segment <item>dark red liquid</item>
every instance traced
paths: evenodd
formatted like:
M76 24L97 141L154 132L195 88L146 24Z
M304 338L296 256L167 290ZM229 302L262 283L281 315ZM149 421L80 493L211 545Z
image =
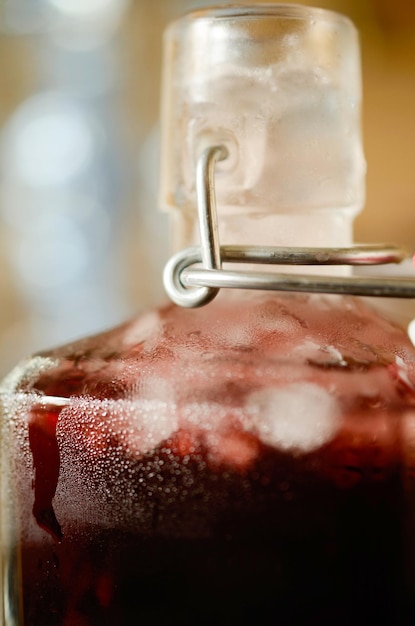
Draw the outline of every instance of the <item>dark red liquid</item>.
M405 516L405 505L398 468L378 467L376 472L365 476L364 465L331 467L338 481L322 480L322 474L331 469L323 463L335 463L328 450L300 460L263 448L258 462L247 472L226 471L226 478L211 469L200 470L204 452L200 450L186 466L185 477L176 478L183 457L160 450L142 460L135 469L137 480L150 470L154 471L153 486L146 480L146 490L151 513L146 533L78 526L69 528L61 543L41 548L26 546L23 552L23 567L26 573L26 623L40 625L48 614L48 624L217 624L411 624L413 618L412 593L406 575L410 557L402 523ZM163 482L164 490L175 486L178 499L170 503L158 495L156 482ZM192 477L192 501L186 501L185 485ZM52 507L44 510L41 519L50 519L54 529ZM363 463L371 451L360 450L359 462ZM148 498L151 487L156 496Z
M240 311L214 304L207 312L178 312L174 308L160 313L161 324L145 332L130 327L51 353L56 364L20 386L25 393L36 393L26 417L27 443L33 470L33 490L21 479L22 534L20 541L24 623L31 626L160 624L207 625L415 625L414 480L415 419L414 352L404 333L352 301L336 301L323 318L319 301L311 310L309 298L262 299ZM221 336L214 320L219 315L228 321ZM232 349L223 342L233 332ZM150 394L155 388L159 399L155 403Z

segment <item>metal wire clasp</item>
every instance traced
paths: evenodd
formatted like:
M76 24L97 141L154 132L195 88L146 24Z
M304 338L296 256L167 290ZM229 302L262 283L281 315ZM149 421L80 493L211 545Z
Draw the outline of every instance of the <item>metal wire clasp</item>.
M398 278L349 277L281 274L272 272L228 271L222 268L222 262L281 265L375 265L402 262L408 255L399 247L387 245L358 245L348 248L321 248L250 246L220 246L214 183L214 171L216 162L227 158L227 149L221 145L204 149L199 158L196 167L196 189L201 245L187 248L174 255L167 263L164 272L164 285L168 295L178 305L189 308L199 307L211 301L222 288L312 292L400 298L415 298L415 280Z

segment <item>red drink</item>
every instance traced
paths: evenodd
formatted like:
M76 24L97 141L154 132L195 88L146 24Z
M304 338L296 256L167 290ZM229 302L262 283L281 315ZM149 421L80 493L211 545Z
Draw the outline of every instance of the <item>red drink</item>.
M413 603L414 559L412 540L413 454L415 426L414 349L403 332L355 299L305 296L271 296L259 294L245 299L243 309L231 299L221 299L204 309L190 312L173 306L146 315L111 332L35 357L10 377L3 401L8 419L9 462L16 499L15 519L25 625L163 624L167 622L187 624L411 624L415 618Z

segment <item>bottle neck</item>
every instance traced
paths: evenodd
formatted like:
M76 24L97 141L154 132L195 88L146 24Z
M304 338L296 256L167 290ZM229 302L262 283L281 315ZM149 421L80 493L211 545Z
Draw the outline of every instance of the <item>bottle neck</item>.
M354 214L350 209L344 210L325 210L291 214L268 213L264 214L249 214L236 210L219 216L219 233L221 245L251 246L310 247L347 247L353 245L353 226ZM172 225L172 249L176 252L186 247L200 244L198 220L196 214L187 214L179 211L173 216ZM284 271L320 274L349 274L349 268L322 266L284 266Z

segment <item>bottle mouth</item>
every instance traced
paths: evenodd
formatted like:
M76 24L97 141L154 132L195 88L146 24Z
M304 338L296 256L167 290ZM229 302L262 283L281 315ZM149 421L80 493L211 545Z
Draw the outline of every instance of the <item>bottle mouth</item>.
M196 19L209 19L216 18L214 20L242 18L263 18L267 19L274 17L297 20L322 20L333 23L343 23L353 27L355 29L353 22L345 15L332 10L315 7L310 7L298 4L279 3L275 4L272 3L268 4L264 4L241 5L238 4L225 6L221 5L213 5L209 7L195 10L186 13L180 20L184 18L192 21Z
M175 231L180 237L193 231L189 225L194 213L196 195L195 166L200 150L207 145L226 145L230 158L217 166L217 199L221 214L234 215L239 206L243 214L298 213L315 209L349 209L353 215L363 207L365 163L361 142L360 115L361 90L359 43L356 28L340 13L296 4L264 3L206 7L189 13L168 27L165 38L162 95L160 190L160 203L163 209L179 211L186 215L182 226Z

